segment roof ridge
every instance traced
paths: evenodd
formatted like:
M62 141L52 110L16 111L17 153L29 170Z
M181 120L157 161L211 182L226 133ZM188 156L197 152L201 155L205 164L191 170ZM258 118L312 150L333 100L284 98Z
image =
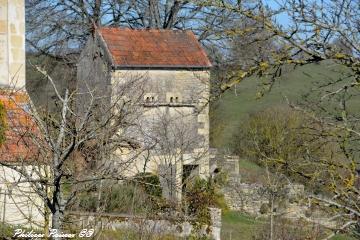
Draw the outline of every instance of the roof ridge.
M212 66L208 58L206 53L193 32L189 30L157 29L135 29L116 27L100 27L99 33L113 61L113 66L134 67L155 67L157 66L173 68L179 67L198 68L208 68Z
M108 26L100 26L102 27L98 27L98 29L109 29L113 30L114 29L128 31L145 31L143 32L150 31L164 31L181 32L192 32L192 30L188 29L154 29L146 28L132 29L128 27L124 27Z

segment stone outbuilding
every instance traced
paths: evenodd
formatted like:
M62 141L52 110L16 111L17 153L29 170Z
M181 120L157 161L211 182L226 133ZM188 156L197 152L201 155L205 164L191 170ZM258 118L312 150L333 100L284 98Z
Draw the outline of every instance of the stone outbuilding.
M209 124L208 107L210 87L210 75L209 71L212 65L197 39L191 31L170 30L134 30L118 28L101 27L95 29L88 41L80 57L78 65L78 92L84 94L78 106L86 106L86 92L90 91L99 98L111 102L115 92L123 85L141 78L142 83L136 88L143 94L136 94L131 90L125 94L130 100L140 96L139 107L141 113L137 121L142 130L132 132L139 142L142 150L147 149L135 162L125 170L126 175L134 175L140 172L151 172L159 175L162 182L164 195L169 198L173 197L179 198L186 182L191 176L199 175L206 177L209 173ZM122 162L126 159L124 151L119 151L114 160Z

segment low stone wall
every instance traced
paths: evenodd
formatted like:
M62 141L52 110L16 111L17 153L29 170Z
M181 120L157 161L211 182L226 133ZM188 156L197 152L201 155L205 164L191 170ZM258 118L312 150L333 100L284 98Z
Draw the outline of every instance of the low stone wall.
M232 182L223 189L224 196L228 205L230 209L239 211L243 211L257 216L260 212L261 204L268 203L268 199L262 194L263 190L262 185L253 184L249 184Z
M303 219L309 222L322 225L331 228L337 227L339 223L331 219L329 215L319 209L313 208L307 198L303 185L299 184L293 184L287 186L284 190L285 195L281 201L276 202L274 207L276 215L280 215L285 218L290 219ZM265 216L269 215L269 208L265 213L263 207L265 206L269 207L269 199L265 187L260 184L248 184L230 180L229 184L223 190L225 198L230 209L245 212L254 216Z
M221 209L213 208L209 208L211 220L211 226L204 225L195 227L196 224L192 224L193 219L184 220L186 219L152 219L147 217L141 216L118 214L98 214L92 213L70 212L69 215L71 215L80 228L91 228L100 229L123 230L130 229L137 232L145 234L152 234L156 236L167 235L174 235L179 237L200 236L205 236L215 240L220 240L221 226Z
M228 186L224 188L224 194L228 204L231 209L244 211L254 215L260 214L260 209L263 204L269 204L269 198L266 192L266 188L260 184L250 184L242 183L231 181ZM285 196L284 198L288 200L285 202L283 207L285 207L293 201L297 201L299 199L304 196L304 186L299 184L288 185L284 190Z

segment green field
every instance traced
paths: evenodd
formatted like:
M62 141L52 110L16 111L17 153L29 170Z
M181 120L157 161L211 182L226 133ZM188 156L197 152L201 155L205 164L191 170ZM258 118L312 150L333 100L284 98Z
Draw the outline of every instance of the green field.
M251 240L254 235L258 229L262 226L262 222L260 220L256 220L255 218L242 213L233 211L230 211L224 214L223 213L222 224L221 239L232 240Z
M211 122L211 129L212 137L211 143L213 147L218 147L227 148L231 139L232 134L236 131L236 129L246 118L251 113L270 107L283 104L286 104L286 98L295 103L301 102L303 98L303 94L309 93L312 89L316 89L320 85L328 82L337 80L339 76L343 76L344 71L341 71L336 65L328 63L323 63L296 67L295 69L289 67L283 70L281 77L275 81L275 83L270 91L260 98L256 97L257 92L262 88L264 80L255 77L246 79L237 85L235 95L235 87L224 93L215 103L211 105L211 118L216 120ZM357 103L360 102L359 98L357 98Z
M240 212L230 211L223 214L222 221L221 239L228 240L252 240L256 233L260 231L265 223L265 219L257 218L257 219L253 217ZM333 240L355 240L355 238L351 237L341 234L330 239ZM325 232L326 236L332 232Z

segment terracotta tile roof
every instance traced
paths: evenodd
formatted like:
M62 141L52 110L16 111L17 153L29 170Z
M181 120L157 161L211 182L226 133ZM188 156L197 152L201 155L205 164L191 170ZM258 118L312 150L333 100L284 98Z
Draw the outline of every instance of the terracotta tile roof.
M34 158L36 150L30 138L31 134L35 132L35 126L30 117L26 112L28 101L28 96L24 93L20 93L10 94L2 92L0 94L0 102L4 105L6 112L6 124L5 141L0 147L0 161L3 162L26 162L35 160Z
M152 67L175 68L207 68L211 67L211 63L195 36L191 31L172 30L134 30L128 29L103 27L98 30L108 48L113 60L113 64L117 67Z

